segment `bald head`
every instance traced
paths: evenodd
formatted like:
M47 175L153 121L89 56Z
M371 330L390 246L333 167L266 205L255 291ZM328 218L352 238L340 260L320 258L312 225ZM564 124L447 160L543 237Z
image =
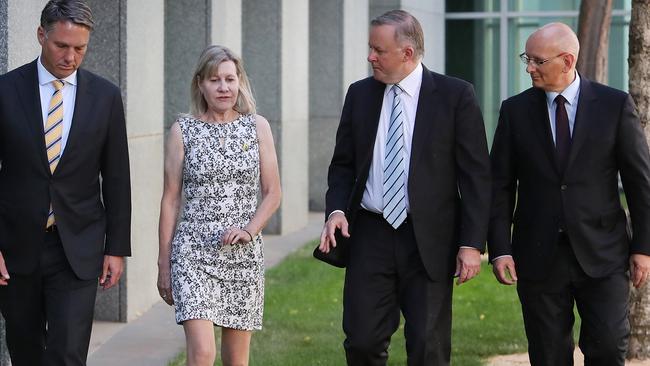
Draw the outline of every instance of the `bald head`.
M556 22L547 24L538 29L528 38L527 43L542 43L546 49L559 53L571 53L577 61L579 53L579 42L576 34L569 26L563 23Z
M549 91L562 92L575 78L576 72L575 68L579 52L579 42L577 37L573 30L565 24L561 23L550 23L536 30L527 40L525 53L528 60L533 60L527 63L526 71L531 75L533 86Z

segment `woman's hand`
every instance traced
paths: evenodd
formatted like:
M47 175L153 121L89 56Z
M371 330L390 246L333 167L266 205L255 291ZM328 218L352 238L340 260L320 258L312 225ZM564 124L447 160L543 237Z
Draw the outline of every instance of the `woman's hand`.
M172 295L171 284L171 280L170 263L167 263L163 265L159 265L157 285L159 294L163 300L169 305L173 305L174 303Z
M222 245L231 245L239 243L240 244L245 244L253 241L253 235L246 230L241 228L231 227L225 230L223 234L222 241Z

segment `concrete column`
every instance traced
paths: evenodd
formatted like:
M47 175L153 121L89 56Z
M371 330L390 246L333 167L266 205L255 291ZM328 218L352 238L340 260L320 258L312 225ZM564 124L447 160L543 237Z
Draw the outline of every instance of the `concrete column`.
M279 213L282 233L294 231L307 225L309 172L308 143L309 94L309 2L302 0L283 0L282 4L281 43L282 48L281 59L281 102L282 114L281 143L276 150L282 155L280 168L282 175L282 185L284 193Z
M7 25L8 21L8 1L0 1L0 74L3 74L7 72L8 54L8 29Z
M210 29L210 43L220 45L226 46L238 55L242 55L242 0L212 0L211 8Z
M291 231L303 227L307 223L308 201L308 160L307 156L308 134L307 120L308 116L308 3L300 0L242 0L243 57L254 91L257 102L258 112L269 120L274 135L280 168L283 192L281 207L267 225L266 233L279 233Z
M346 93L350 84L358 80L369 76L369 65L367 61L368 49L369 9L369 0L343 0L343 56L343 81L342 88Z
M131 163L132 195L133 199L132 230L133 256L128 259L126 285L127 292L126 305L126 320L132 320L140 315L159 299L155 284L157 275L156 259L158 254L158 230L159 204L162 193L163 173L164 69L164 0L126 0L126 43L124 47L126 71L126 113Z
M179 113L189 113L189 97L190 81L201 51L208 45L210 37L210 4L212 0L165 0L164 27L165 38L164 43L164 90L165 96L164 111L165 128L168 128L175 120Z
M445 4L444 0L370 0L370 20L392 9L402 9L407 11L416 17L423 28L425 44L425 54L423 62L429 69L440 73L444 73L445 56Z
M218 44L227 46L241 56L241 0L164 0L165 6L165 63L164 67L165 71L165 127L168 128L175 120L179 113L189 113L189 91L191 78L201 52L208 44Z
M89 0L88 3L92 10L95 23L95 27L91 35L87 53L83 63L82 67L104 77L121 88L124 103L127 104L124 55L125 33L125 17L120 17L126 12L125 0L110 2L101 0ZM98 290L95 309L95 318L99 320L118 321L126 321L126 300L127 296L126 279L123 279L117 286L107 291ZM127 127L130 122L127 117ZM42 10L42 5L38 10Z
M6 70L9 71L33 60L40 54L40 46L38 42L36 34L40 21L40 13L47 0L26 0L24 1L3 1L7 10L7 18L6 22L7 30L7 57Z
M309 48L310 52L309 59L310 66L309 83L309 206L310 210L321 211L325 209L324 197L327 187L327 171L335 143L335 136L345 95L349 84L368 75L367 51L368 33L368 0L336 0L330 1L310 0Z
M102 0L89 0L96 24L83 67L101 75L121 87L125 108L131 167L132 209L132 257L127 259L125 274L117 287L107 291L99 290L96 303L95 319L126 322L135 318L159 300L155 285L157 271L155 260L157 256L157 224L160 198L162 193L163 125L164 29L164 5L162 0L122 0L110 2Z
M369 0L369 19L371 20L384 13L390 10L395 9L400 9L402 6L403 0Z
M425 54L423 62L430 70L441 73L445 72L445 0L402 0L402 8L415 16L418 20L423 28L425 44Z

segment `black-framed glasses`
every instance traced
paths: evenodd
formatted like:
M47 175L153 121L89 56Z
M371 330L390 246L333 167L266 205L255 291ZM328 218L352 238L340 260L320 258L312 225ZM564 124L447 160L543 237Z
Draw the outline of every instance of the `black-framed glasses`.
M549 58L541 60L534 58L529 57L525 52L524 52L519 55L520 60L527 66L531 64L536 67L542 66L544 64L554 59L562 56L566 54L566 52L560 53L559 55Z

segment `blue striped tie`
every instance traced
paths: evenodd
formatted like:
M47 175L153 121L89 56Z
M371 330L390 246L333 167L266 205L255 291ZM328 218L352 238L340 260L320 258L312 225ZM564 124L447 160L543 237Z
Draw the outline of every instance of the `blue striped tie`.
M383 216L391 226L396 229L405 221L407 214L406 209L405 186L405 159L403 129L404 115L400 95L402 90L396 83L391 89L394 94L386 142L384 163L383 202Z

